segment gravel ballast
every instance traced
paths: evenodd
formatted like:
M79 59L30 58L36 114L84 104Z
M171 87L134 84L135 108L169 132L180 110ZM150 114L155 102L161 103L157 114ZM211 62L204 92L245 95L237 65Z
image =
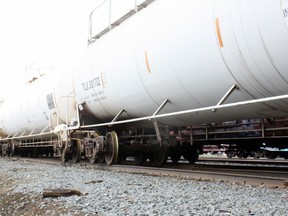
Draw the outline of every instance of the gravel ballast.
M0 158L0 216L9 215L143 215L247 215L288 215L288 189L271 189L263 187L254 187L247 185L239 185L230 183L222 182L198 181L172 177L166 177L148 176L136 174L120 173L113 171L106 171L67 166L30 162L14 159L4 158ZM46 189L71 189L81 191L81 196L74 196L51 198L43 198L43 191Z

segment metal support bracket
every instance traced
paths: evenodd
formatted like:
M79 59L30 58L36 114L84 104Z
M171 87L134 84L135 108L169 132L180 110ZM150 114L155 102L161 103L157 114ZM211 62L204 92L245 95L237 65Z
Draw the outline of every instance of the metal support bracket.
M49 127L49 125L47 125L47 126L43 128L43 130L39 133L41 134L45 132Z
M37 128L35 128L28 134L31 135L32 135ZM21 135L22 136L25 134Z
M153 117L157 115L164 106L169 102L170 102L169 99L165 99L164 101L153 114L152 117L153 115ZM151 120L150 118L149 120Z
M18 131L11 137L14 138L18 135L16 134L19 134L19 131Z
M193 146L193 128L191 124L189 132L190 138L190 145Z
M226 93L217 104L212 110L214 113L217 109L217 106L221 105L231 94L235 89L238 89L237 85L235 84L234 83Z
M118 113L110 123L109 127L110 125L110 127L113 126L113 123L118 120L118 119L123 112L125 112L125 111L123 108L122 111L121 109L119 113L118 111Z
M157 140L160 144L161 147L162 141L162 140L160 132L159 126L157 121L155 121L153 122L154 126L156 132Z
M23 136L27 131L28 130L24 130L21 134L20 136Z

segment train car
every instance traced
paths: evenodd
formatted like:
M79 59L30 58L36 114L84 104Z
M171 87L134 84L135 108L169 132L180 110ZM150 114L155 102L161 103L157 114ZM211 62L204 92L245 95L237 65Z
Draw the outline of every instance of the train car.
M41 153L49 154L53 155L54 150L58 149L58 135L60 136L65 129L66 125L70 125L70 120L76 119L76 113L75 96L73 90L71 93L72 85L72 79L64 78L67 82L59 88L60 84L60 80L63 80L58 70L53 69L46 67L33 65L32 67L29 67L26 73L31 75L23 85L18 87L17 92L13 92L8 98L4 99L2 104L0 106L0 112L1 120L0 120L2 151L2 155L13 154L16 147L24 155L28 154L32 156ZM61 71L65 70L62 67ZM36 73L33 71L39 71Z
M1 127L3 136L2 143L23 148L27 142L31 148L36 142L51 142L50 148L65 160L71 157L75 162L86 156L92 162L101 161L104 157L107 164L112 164L132 155L138 164L148 159L158 166L166 161L168 155L175 162L182 156L192 163L198 160L199 149L193 142L193 125L206 124L255 118L282 118L288 116L288 67L286 58L288 50L287 0L256 0L252 1L234 0L184 0L180 2L175 0L133 0L129 1L105 0L90 14L90 25L87 52L73 70L61 71L63 79L54 79L60 82L50 81L43 76L43 81L54 85L49 91L29 92L22 98L23 102L17 97L11 99L14 103L3 104L0 108ZM24 110L13 108L28 102L30 107ZM51 138L44 137L46 127ZM188 133L183 137L183 126ZM40 94L39 105L35 100ZM60 107L59 101L64 101Z

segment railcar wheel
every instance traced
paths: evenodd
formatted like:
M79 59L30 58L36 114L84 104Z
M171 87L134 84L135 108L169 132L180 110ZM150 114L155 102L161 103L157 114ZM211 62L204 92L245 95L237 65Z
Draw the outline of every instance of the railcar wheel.
M115 131L113 131L108 133L107 133L106 137L107 141L106 148L105 158L105 162L109 165L110 165L117 162L118 161L119 145L118 141L118 137Z
M159 150L158 150L153 154L151 158L150 158L152 163L156 166L159 167L163 165L167 160L167 148L165 147L163 148L159 148Z
M37 158L38 154L38 149L37 148L33 148L31 157L33 158Z
M7 154L7 149L6 144L3 144L2 147L2 155L4 158Z
M81 156L81 141L78 139L74 139L73 138L71 147L72 153L71 151L72 155L72 162L75 163L80 162Z
M134 164L138 166L142 165L145 161L146 163L147 157L143 155L137 155L135 156L134 157Z
M190 164L193 164L198 161L199 157L199 151L196 147L190 146L186 149L189 151L185 151L185 154L183 155L185 159L189 161Z
M91 164L100 163L104 163L105 162L105 158L103 157L99 157L95 158L94 156L94 158L92 157L90 158L89 159L89 160Z
M15 147L14 143L11 143L10 147L9 156L12 157L14 156L15 151Z

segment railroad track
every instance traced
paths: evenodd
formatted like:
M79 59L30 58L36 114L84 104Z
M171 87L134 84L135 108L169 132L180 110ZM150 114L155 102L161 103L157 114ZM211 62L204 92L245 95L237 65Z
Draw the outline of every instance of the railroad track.
M61 163L58 158L17 158L15 157L11 160L20 160L41 163L47 163L56 165L71 166L87 169L103 170L145 175L173 177L187 179L202 181L214 181L227 182L236 184L249 185L258 187L281 188L288 188L288 167L276 169L275 167L251 166L246 166L246 167L234 165L214 165L196 164L192 165L187 163L173 164L169 162L162 167L152 167L148 163L143 166L138 166L132 165L132 162L127 162L126 164L109 166L105 164L92 164L87 161L75 164L71 162L65 163Z
M282 159L248 159L230 158L212 157L201 157L200 155L198 162L212 162L225 163L234 164L232 163L243 164L248 164L267 165L287 166L288 166L288 160Z

